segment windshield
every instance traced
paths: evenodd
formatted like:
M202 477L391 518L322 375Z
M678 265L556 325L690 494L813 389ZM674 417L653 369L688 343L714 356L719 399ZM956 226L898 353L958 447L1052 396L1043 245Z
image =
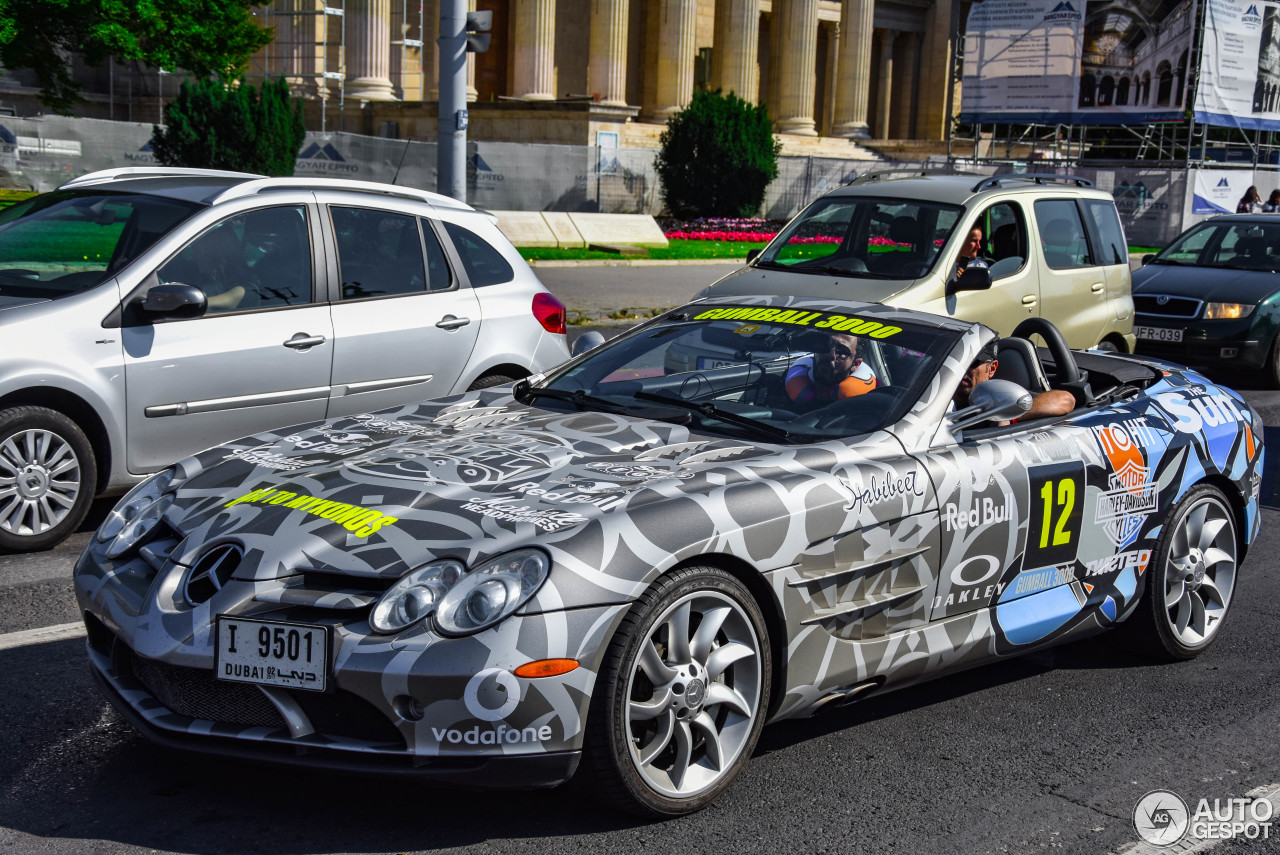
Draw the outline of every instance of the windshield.
M35 196L0 213L0 297L59 298L84 291L112 276L178 224L202 208L196 204L157 197L97 191L59 191Z
M1280 270L1280 221L1275 223L1235 222L1207 223L1181 236L1169 247L1157 255L1153 263L1219 267L1248 270Z
M908 411L956 343L954 334L911 324L892 324L850 314L742 306L719 306L675 312L658 324L643 328L603 345L541 386L517 388L517 398L540 406L599 410L684 424L697 431L764 442L792 443L861 435L895 423Z
M795 271L836 275L853 273L863 278L890 279L914 279L927 275L964 211L961 207L927 202L886 198L834 196L820 199L804 211L771 242L755 263L759 266L781 266Z

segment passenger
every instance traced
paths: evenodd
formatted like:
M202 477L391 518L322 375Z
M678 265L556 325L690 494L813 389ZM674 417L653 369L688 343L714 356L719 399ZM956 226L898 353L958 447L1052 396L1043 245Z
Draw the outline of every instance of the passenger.
M877 380L871 367L857 356L857 337L842 333L828 333L826 347L796 361L786 375L785 387L789 399L800 404L823 404L864 394L877 387Z
M996 339L985 345L962 378L953 398L953 409L958 410L967 407L973 390L981 383L993 378L998 366ZM1075 398L1069 391L1052 389L1033 396L1032 407L1015 421L1066 415L1075 408Z
M975 226L970 232L962 248L957 260L957 277L963 275L968 264L975 259L980 258L989 262L990 260L985 250L983 229Z

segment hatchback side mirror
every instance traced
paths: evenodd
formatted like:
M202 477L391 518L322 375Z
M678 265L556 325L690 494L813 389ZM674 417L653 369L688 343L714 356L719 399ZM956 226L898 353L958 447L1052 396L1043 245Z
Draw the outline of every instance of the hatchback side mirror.
M207 297L200 288L176 282L154 285L147 293L141 304L142 312L153 320L189 319L203 316L207 309Z
M1145 266L1156 258L1156 253L1148 253L1143 256L1141 261L1141 265Z

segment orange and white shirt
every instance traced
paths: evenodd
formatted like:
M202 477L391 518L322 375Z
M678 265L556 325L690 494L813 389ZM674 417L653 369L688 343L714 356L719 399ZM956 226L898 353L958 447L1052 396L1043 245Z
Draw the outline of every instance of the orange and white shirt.
M871 367L864 360L858 360L850 376L841 381L837 386L820 390L812 380L813 356L807 356L796 361L786 375L785 387L789 398L799 403L806 403L818 401L831 401L858 396L875 389L877 385L877 380Z

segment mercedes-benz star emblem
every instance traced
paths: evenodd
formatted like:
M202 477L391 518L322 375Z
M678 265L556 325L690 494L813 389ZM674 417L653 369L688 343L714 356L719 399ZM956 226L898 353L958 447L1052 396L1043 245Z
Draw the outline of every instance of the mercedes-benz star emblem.
M191 568L184 586L184 596L189 604L198 605L208 601L221 590L230 579L238 567L243 554L241 548L233 544L221 544L204 553Z

